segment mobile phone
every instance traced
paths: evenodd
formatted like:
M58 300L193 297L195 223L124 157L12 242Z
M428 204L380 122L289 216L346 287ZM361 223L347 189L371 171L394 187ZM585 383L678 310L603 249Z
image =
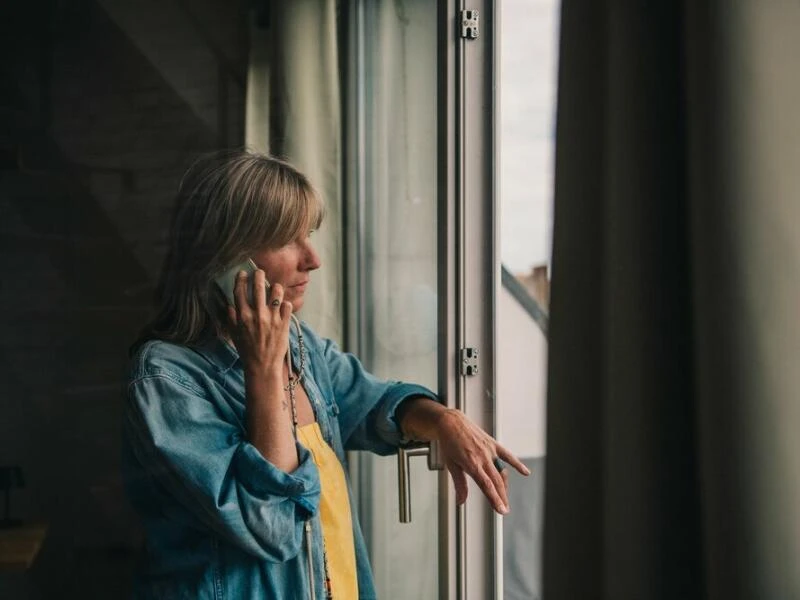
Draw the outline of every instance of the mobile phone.
M258 268L252 259L248 260L232 267L215 279L216 283L220 288L231 306L235 306L234 293L234 288L237 275L240 271L244 271L248 274L247 293L248 302L252 305L254 296L253 290L254 280L253 274ZM267 293L268 292L270 283L266 282Z

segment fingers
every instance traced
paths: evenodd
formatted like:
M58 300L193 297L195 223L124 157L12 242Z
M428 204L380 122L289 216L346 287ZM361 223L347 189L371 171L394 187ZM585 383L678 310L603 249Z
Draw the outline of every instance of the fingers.
M288 301L284 301L280 306L280 315L282 319L286 321L288 327L288 321L293 311L293 307L292 303Z
M501 514L508 514L509 510L506 494L505 484L501 475L490 462L488 466L488 470L483 470L473 474L473 478L492 506L495 511Z
M468 484L466 474L470 475L487 498L494 510L501 514L507 514L510 510L507 495L507 471L501 472L497 471L490 459L488 463L484 463L474 466L467 472L455 463L448 463L447 468L451 475L456 493L456 501L459 505L465 503L468 493Z
M506 462L512 466L521 474L526 476L530 475L530 470L513 454L508 450L499 444L497 444L496 449L497 455Z
M284 288L279 284L267 285L264 270L258 269L249 275L246 271L240 271L237 275L234 285L234 296L235 308L238 314L246 313L248 308L260 312L261 307L281 308L284 303ZM252 294L248 291L252 288Z
M491 460L475 468L473 472L469 473L496 512L506 515L510 512L508 497L508 470L498 471ZM451 475L456 493L456 503L460 505L465 502L468 494L468 487L467 478L464 470L456 464L448 464L447 468Z
M459 467L454 465L447 465L452 478L456 495L456 502L459 506L466 501L468 493L468 482L463 470Z
M293 308L291 303L284 300L285 288L279 284L267 286L264 270L256 269L250 275L245 271L238 272L234 286L235 307L228 309L228 317L232 326L230 332L243 363L247 364L248 368L265 369L273 369L279 367L284 360L288 351L290 320Z
M265 274L263 270L257 269L252 273L253 305L257 310L266 305L267 299L267 291L265 283Z
M227 309L228 318L231 325L235 329L238 324L238 320L236 310L233 306L228 306Z
M250 312L250 305L247 299L247 293L248 277L246 271L240 271L236 277L234 285L234 303L237 315L243 315Z
M484 467L494 487L495 492L501 502L501 506L495 506L495 510L503 514L507 514L510 510L507 492L507 487L506 480L502 477L502 472L497 470L492 460L491 464Z
M269 285L269 303L266 308L278 317L282 327L280 328L288 333L290 318L293 308L292 303L284 299L284 288L279 284Z
M523 475L530 475L529 469L515 456L461 413L453 412L458 418L440 420L438 427L438 438L444 454L446 463L452 475L458 498L466 497L466 490L460 491L461 481L467 475L473 479L492 506L498 513L503 514L510 512L508 497L508 484L510 469L505 468L504 460Z
M274 284L268 287L269 293L268 304L268 308L272 310L280 309L284 300L283 301L284 293L284 289L282 285L278 284Z
M228 314L231 324L235 327L264 332L276 328L280 331L288 330L288 320L292 312L292 304L284 300L285 289L281 284L267 285L264 270L257 269L250 274L245 271L240 271L237 275L234 286L234 296L235 306L230 308Z

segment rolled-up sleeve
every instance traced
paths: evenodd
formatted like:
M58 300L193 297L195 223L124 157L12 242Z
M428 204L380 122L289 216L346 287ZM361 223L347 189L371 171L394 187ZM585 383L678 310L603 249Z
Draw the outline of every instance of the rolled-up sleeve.
M366 371L361 363L354 355L342 352L334 341L323 340L323 356L329 372L333 395L339 411L339 422L345 448L349 450L367 450L380 454L390 454L405 441L396 419L397 408L406 399L419 396L427 397L438 401L437 395L422 385L383 380Z
M299 467L290 473L280 470L265 459L256 448L243 437L240 427L224 418L204 390L176 376L157 374L135 379L129 386L123 425L125 436L136 460L149 478L153 479L186 509L207 526L246 551L265 560L281 562L293 558L301 548L303 522L318 511L320 492L319 474L308 451L298 444Z

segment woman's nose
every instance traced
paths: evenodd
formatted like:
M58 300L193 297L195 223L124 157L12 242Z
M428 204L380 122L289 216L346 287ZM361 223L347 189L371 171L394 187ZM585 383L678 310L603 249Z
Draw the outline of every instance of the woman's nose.
M317 252L313 246L309 241L306 241L306 245L304 258L305 258L304 262L305 270L311 271L317 269L321 266L321 261L319 256Z

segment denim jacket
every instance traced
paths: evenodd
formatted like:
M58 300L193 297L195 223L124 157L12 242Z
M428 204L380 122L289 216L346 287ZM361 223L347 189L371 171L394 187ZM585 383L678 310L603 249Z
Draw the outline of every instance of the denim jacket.
M245 428L245 395L242 365L234 348L217 338L189 347L158 341L145 342L132 361L123 421L123 470L129 497L143 520L147 540L134 585L134 597L152 599L309 599L309 561L317 599L324 599L322 539L318 514L320 487L318 472L307 450L298 444L299 466L291 474L274 467L247 440ZM303 383L324 437L346 468L345 450L366 450L389 455L402 441L393 413L406 397L421 395L436 399L434 393L418 385L383 381L366 372L358 360L302 324L307 355ZM353 515L359 597L366 600L376 597L363 537L354 511ZM296 333L293 329L289 340L294 365L300 364ZM312 530L311 557L305 542L304 527L308 520Z

